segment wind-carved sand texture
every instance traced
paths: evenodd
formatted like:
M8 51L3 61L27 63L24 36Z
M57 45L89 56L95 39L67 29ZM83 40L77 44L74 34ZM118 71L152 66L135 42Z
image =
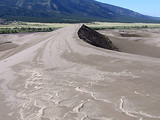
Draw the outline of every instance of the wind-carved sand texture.
M4 41L0 42L0 52L3 51L11 49L17 47L19 45L13 44L14 43L7 41L9 42L2 42Z
M140 38L130 37L124 37L120 36L121 31L116 30L116 31L109 30L101 31L100 32L110 39L116 47L118 47L122 52L113 51L93 46L85 42L78 37L78 32L82 25L76 24L52 32L44 33L18 34L0 35L0 38L4 41L10 41L18 46L11 49L0 52L0 120L159 120L160 118L160 66L159 51L155 51L148 48L155 53L153 56L144 49L136 48L137 42L144 48L149 46L152 48L156 47L156 50L160 49L159 37L160 30L148 30L124 31L127 32L133 32L133 34L146 34L145 36ZM136 51L131 54L131 49ZM132 42L136 46L132 47Z

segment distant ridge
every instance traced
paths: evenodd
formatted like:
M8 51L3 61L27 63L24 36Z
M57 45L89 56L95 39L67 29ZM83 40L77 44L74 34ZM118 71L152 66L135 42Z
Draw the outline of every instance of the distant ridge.
M98 2L94 0L1 0L0 3L0 18L11 20L33 21L46 22L80 22L101 21L107 21L132 22L159 22L158 18L143 15L133 11L119 7L111 5Z

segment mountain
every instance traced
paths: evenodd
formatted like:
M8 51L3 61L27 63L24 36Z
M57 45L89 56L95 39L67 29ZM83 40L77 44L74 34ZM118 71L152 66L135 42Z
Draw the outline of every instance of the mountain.
M98 2L93 0L1 0L0 3L0 18L3 18L9 20L15 20L36 21L57 22L66 22L71 21L69 22L74 22L97 21L112 21L131 22L143 22L141 21L148 22L158 21L149 16L146 16L130 10L115 6Z

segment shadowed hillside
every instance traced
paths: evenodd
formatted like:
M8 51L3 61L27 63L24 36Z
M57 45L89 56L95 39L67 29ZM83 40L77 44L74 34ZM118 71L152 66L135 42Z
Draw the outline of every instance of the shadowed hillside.
M0 17L10 20L22 20L27 21L56 22L82 22L96 21L94 20L101 21L111 21L132 22L156 22L155 18L152 19L152 17L146 16L130 10L122 8L107 4L102 3L92 0L11 0L1 0L0 3L0 7L1 11L0 13Z
M92 29L84 25L81 25L83 26L79 29L78 34L78 35L80 38L81 39L86 42L92 45L103 48L111 50L117 50L119 49L115 47L109 39L109 38L106 37Z

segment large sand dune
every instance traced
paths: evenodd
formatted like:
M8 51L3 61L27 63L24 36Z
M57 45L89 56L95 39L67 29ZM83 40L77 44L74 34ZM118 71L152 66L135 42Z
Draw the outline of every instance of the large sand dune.
M122 35L117 31L100 31L109 37L112 41L122 52L113 51L93 46L79 39L77 32L81 27L81 25L77 24L57 30L52 32L46 33L16 34L6 35L0 35L1 41L10 41L10 46L8 50L4 49L0 53L0 120L160 120L160 57L157 50L160 50L158 44L159 39L154 39L153 42L146 38L142 38L141 47L136 43L137 39L134 37L141 37L139 36L132 36L135 41L129 41L131 36L127 36ZM155 37L159 33L153 33ZM123 42L119 42L120 39Z

